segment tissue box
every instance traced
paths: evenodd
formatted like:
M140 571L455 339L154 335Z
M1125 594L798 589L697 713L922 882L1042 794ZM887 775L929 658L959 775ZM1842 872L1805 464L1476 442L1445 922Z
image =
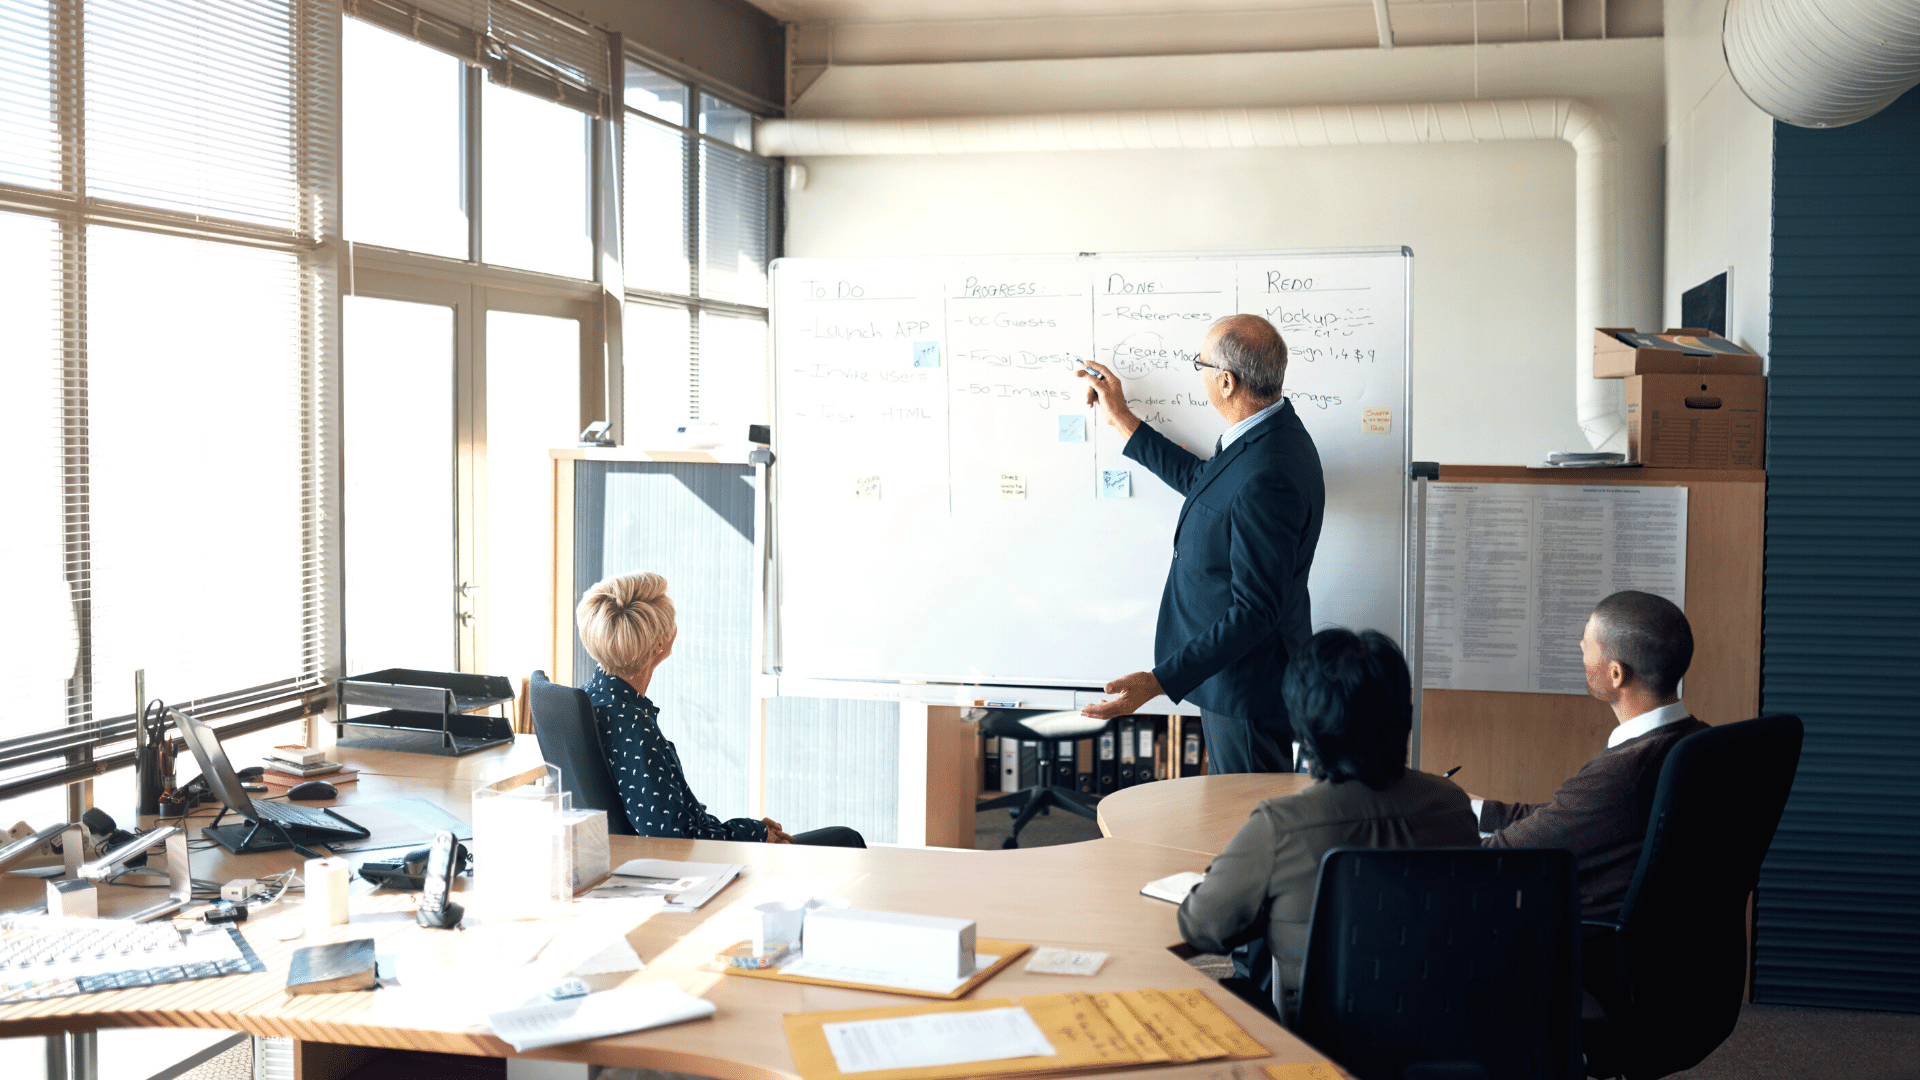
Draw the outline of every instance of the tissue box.
M974 970L976 923L961 919L846 908L818 908L809 911L804 922L803 951L809 961L944 978L969 976Z
M610 873L610 849L606 810L575 809L564 812L561 817L563 827L569 831L572 856L572 886L576 894Z

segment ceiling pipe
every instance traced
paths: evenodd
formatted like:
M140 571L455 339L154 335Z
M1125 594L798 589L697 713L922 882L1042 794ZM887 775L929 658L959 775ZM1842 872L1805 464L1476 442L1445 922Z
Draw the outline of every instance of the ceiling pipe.
M1920 4L1912 0L1729 0L1724 15L1722 39L1726 62L1738 86L1753 103L1774 118L1800 127L1817 128L1844 126L1873 116L1920 81Z
M1380 48L1388 51L1394 47L1394 37L1387 5L1387 0L1373 0L1373 7L1375 16Z
M1593 328L1624 325L1620 210L1620 147L1611 125L1592 108L1570 98L1312 107L1204 108L911 119L834 119L760 120L755 124L755 151L766 156L910 155L1175 149L1186 150L1393 145L1562 139L1575 151L1575 322L1572 351L1578 424L1594 449L1625 451L1625 428L1615 383L1590 376Z

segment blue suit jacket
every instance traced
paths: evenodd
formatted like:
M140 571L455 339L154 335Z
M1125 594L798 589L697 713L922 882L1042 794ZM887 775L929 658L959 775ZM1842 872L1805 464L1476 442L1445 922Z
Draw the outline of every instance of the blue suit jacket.
M1317 449L1290 402L1213 458L1205 462L1143 423L1123 451L1186 497L1175 532L1173 556L1161 603L1155 641L1155 676L1173 701L1188 699L1210 712L1248 719L1285 716L1280 684L1288 661L1311 635L1311 609L1307 581L1324 516L1325 487Z

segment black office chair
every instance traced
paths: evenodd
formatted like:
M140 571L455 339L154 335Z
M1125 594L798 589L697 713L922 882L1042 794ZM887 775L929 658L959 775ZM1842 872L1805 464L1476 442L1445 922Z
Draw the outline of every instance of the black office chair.
M1803 725L1797 716L1781 714L1710 728L1678 741L1663 764L1642 853L1617 920L1587 920L1587 986L1605 1016L1585 1023L1583 1037L1592 1076L1650 1080L1692 1067L1707 1057L1733 1030L1742 1005L1747 969L1747 905L1791 789L1802 744Z
M627 816L598 735L590 700L583 690L549 681L542 670L532 673L529 699L534 729L545 762L560 769L560 788L571 794L574 808L606 810L610 835L638 835Z
M1580 1005L1576 932L1579 905L1573 853L1564 849L1351 848L1329 851L1322 862L1310 921L1295 1033L1362 1080L1579 1080L1583 1075L1578 1044Z
M1091 820L1097 820L1096 806L1100 796L1050 784L1054 742L1061 740L1075 740L1096 735L1106 728L1109 722L1084 716L1076 711L1051 712L1038 710L988 709L977 719L982 735L1007 739L1044 741L1048 752L1039 784L978 803L975 811L1007 808L1015 815L1011 832L1002 843L1003 848L1018 848L1018 835L1034 816L1056 806Z

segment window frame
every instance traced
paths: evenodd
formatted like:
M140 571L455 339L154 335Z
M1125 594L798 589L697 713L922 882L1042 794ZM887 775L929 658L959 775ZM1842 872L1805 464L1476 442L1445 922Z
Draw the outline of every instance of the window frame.
M770 325L770 304L756 305L703 296L701 286L701 250L704 228L701 148L703 144L759 163L768 174L767 199L763 209L768 265L782 256L784 241L783 159L766 157L700 131L702 95L710 96L760 119L771 111L763 104L665 65L644 52L629 48L624 55L620 83L625 86L625 64L639 65L662 78L683 84L687 90L685 121L677 126L622 100L618 136L621 159L624 163L626 121L639 121L681 134L684 165L681 211L687 224L685 240L690 283L687 293L623 286L624 302L684 310L689 320L688 383L692 418L699 418L701 317L705 313L757 319ZM608 406L616 443L629 444L624 405L625 371L620 386L609 394ZM621 218L617 235L625 244L625 200L615 203Z

